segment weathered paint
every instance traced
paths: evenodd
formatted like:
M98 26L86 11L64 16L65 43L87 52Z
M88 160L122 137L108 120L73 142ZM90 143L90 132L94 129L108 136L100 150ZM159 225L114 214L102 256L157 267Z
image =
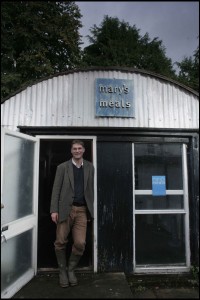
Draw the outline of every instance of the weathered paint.
M97 192L98 202L97 206L98 216L98 271L119 271L124 270L130 273L133 269L132 259L133 247L133 211L132 178L132 152L131 143L125 143L99 142L97 145L97 184L98 188Z
M199 128L199 103L197 93L174 82L165 78L153 75L149 73L140 71L135 72L128 70L127 71L110 69L111 70L98 69L92 70L78 71L60 75L39 82L30 86L11 97L2 103L1 108L1 125L10 129L17 130L17 126L62 126L81 127L85 126L100 127L159 128L168 128L195 129ZM98 117L95 113L95 79L102 78L129 80L133 81L135 108L135 117L131 118L117 117Z

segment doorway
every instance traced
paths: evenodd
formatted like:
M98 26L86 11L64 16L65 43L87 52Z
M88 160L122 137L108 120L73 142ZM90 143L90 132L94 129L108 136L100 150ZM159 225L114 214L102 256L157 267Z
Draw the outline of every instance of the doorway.
M38 270L44 271L58 268L57 267L57 262L54 250L54 243L56 235L56 225L52 221L50 215L50 209L51 195L57 166L61 163L70 159L71 157L71 143L74 137L61 139L43 138L40 137L39 181L39 192L38 215L38 260L37 264ZM80 261L79 266L80 269L89 270L93 270L93 224L88 222L88 226L86 240L86 246L85 251ZM89 139L84 139L85 148L84 159L93 162L94 159L93 154L93 141ZM72 238L70 234L66 250L67 257L69 257L72 245Z

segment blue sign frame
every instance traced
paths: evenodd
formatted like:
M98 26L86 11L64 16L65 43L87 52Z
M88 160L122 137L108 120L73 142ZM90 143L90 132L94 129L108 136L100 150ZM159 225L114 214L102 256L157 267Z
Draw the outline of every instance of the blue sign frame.
M152 195L155 196L165 196L166 194L166 176L152 176Z
M96 110L96 116L107 117L125 117L130 118L135 117L135 105L133 91L133 80L119 79L113 79L97 78L95 84L96 84L95 88Z

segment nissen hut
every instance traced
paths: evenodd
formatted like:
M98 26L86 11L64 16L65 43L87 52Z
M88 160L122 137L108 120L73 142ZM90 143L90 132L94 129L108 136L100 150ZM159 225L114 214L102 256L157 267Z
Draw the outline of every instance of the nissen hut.
M37 82L15 93L1 104L2 148L2 225L2 285L3 295L11 295L28 281L39 271L55 270L57 266L54 250L55 226L50 217L50 199L57 165L65 161L71 157L70 151L71 141L76 138L84 140L86 148L85 159L93 162L95 169L95 187L94 220L88 227L86 249L79 265L80 269L95 272L122 272L136 274L186 273L199 263L199 233L198 229L199 215L198 173L199 107L199 100L197 92L170 79L150 72L128 68L107 68L103 67L76 70L60 74Z

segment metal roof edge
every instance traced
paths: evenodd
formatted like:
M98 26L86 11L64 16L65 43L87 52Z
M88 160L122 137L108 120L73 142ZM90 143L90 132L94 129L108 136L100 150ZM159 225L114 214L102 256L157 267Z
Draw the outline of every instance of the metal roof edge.
M48 77L45 77L33 82L24 85L20 88L6 97L1 100L1 104L8 100L12 97L21 92L27 88L37 84L43 81L54 78L55 77L81 72L98 71L116 71L142 74L144 75L148 75L162 80L168 82L170 82L176 85L193 94L198 97L199 97L199 93L194 90L191 88L177 81L162 75L147 70L134 68L127 67L111 66L91 66L93 67L78 68L69 70L64 72L56 73Z

